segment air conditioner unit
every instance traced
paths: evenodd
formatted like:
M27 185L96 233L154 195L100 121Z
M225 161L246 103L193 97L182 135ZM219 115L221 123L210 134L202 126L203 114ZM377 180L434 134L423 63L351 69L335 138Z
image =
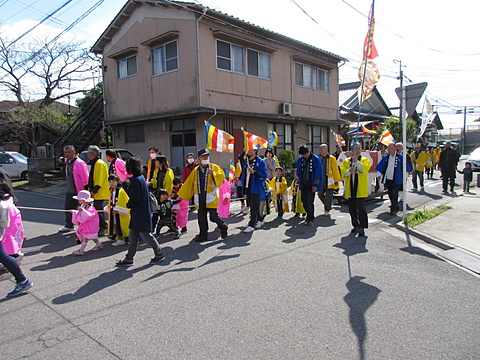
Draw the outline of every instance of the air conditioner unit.
M290 103L282 103L281 112L282 115L292 115L292 104Z

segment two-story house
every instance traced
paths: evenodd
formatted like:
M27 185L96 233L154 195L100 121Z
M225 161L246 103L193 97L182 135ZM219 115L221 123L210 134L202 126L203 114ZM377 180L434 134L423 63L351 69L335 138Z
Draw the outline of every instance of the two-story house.
M345 59L339 56L197 4L172 1L155 1L129 0L92 47L91 51L103 57L104 98L106 105L106 124L112 126L114 147L127 148L146 159L149 147L155 146L168 157L175 168L182 169L187 154L205 146L204 119L235 136L235 154L212 153L212 160L223 167L228 166L228 161L242 151L243 140L240 128L267 139L270 130L275 130L279 137L276 153L284 149L296 150L299 145L307 143L318 153L318 146L323 142L334 144L329 131L338 127L338 67Z

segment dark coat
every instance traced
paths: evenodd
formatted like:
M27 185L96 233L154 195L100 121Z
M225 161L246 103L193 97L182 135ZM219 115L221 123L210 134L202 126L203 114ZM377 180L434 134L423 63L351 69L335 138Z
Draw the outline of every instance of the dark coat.
M130 214L131 218L129 228L141 232L146 232L150 233L152 230L152 225L150 201L150 197L146 181L143 175L130 178L130 184L128 194L130 199L126 205L130 209Z

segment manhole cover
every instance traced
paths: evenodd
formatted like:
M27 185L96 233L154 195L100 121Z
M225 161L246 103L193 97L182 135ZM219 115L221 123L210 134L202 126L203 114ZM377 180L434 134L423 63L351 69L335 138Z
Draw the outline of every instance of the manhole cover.
M442 257L461 266L470 270L480 275L480 257L475 256L458 249L451 249L447 250L436 253Z

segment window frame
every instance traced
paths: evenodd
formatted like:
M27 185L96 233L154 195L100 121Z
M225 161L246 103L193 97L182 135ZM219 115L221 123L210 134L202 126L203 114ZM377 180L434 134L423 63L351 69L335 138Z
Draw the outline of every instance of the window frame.
M251 76L263 79L271 80L271 58L270 54L263 52L257 50L252 48L246 48L246 55L247 63L246 70L247 76ZM250 69L249 52L256 53L257 62L256 66L257 74L252 74L250 73ZM267 57L268 59L268 76L265 76L261 74L260 63L260 59L261 55Z
M268 141L270 138L270 131L276 131L278 138L278 146L270 146L276 150L274 152L277 156L280 151L285 150L294 150L293 124L287 123L272 123L268 122L267 125ZM287 143L287 135L288 131L285 129L289 126L289 135L290 139ZM283 127L283 131L279 131L279 127Z
M295 60L294 65L295 77L294 75L295 82L295 86L306 88L308 88L319 91L325 92L329 92L329 79L330 71L301 63ZM300 85L297 80L298 76L297 75L297 66L301 66L302 70L301 78L302 82ZM306 74L305 69L309 68L309 84L305 85ZM319 74L324 74L323 84L324 88L321 88L321 83Z
M129 56L117 61L117 71L118 79L122 79L137 75L138 74L138 70L137 53L133 55ZM134 58L135 60L135 72L130 74L128 72L128 60ZM121 74L122 74L121 70L122 64L125 64L126 70L126 76L122 76Z
M125 125L124 129L125 133L125 143L145 143L145 125L143 124L134 124L130 125ZM139 129L141 129L141 133L140 133Z
M245 75L245 49L244 47L224 40L216 39L216 69L218 70L230 72L238 74L242 74ZM242 71L235 70L237 62L236 63L233 48L241 49L242 59L241 63ZM219 42L229 45L229 58L219 54ZM228 60L230 64L230 69L219 67L219 59L224 60Z
M152 67L152 76L158 76L174 72L179 70L179 61L178 44L178 40L176 39L171 41L164 43L151 49ZM156 65L155 57L155 53L161 54L161 49L163 49L164 58L158 60L162 62L161 67L164 71L160 71L159 73L155 73L155 63ZM175 42L176 56L167 59L167 46ZM167 68L167 63L172 60L176 60L176 68L169 70Z

